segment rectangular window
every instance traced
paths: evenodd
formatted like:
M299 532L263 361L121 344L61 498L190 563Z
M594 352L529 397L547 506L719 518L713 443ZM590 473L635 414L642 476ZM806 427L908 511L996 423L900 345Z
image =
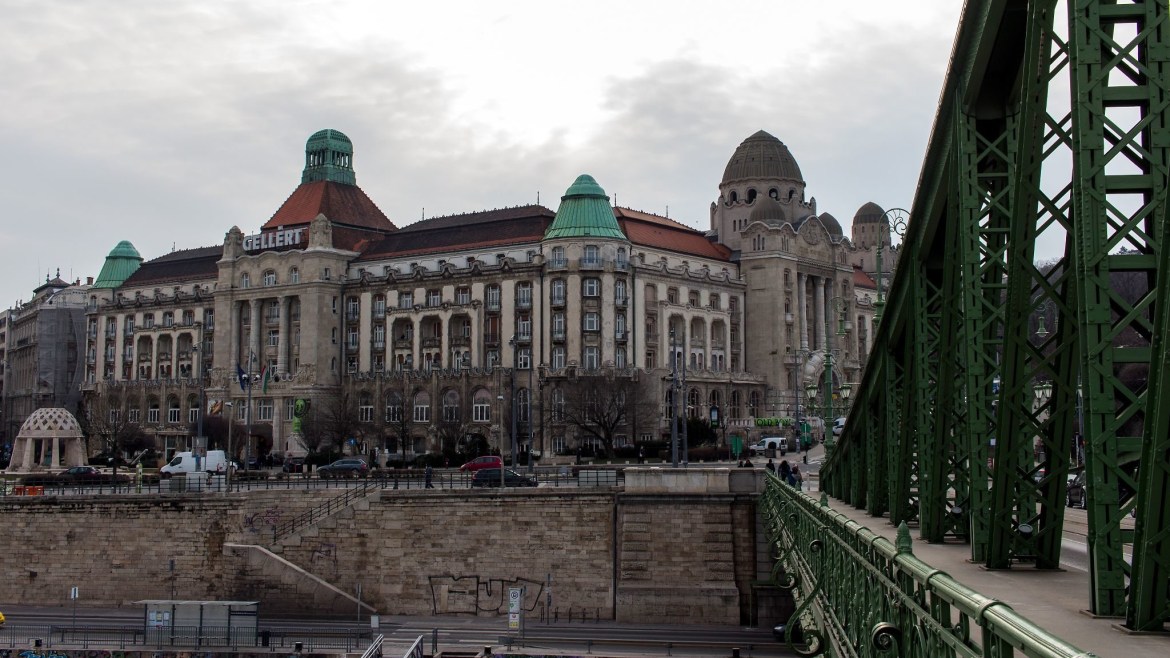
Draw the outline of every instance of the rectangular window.
M615 353L615 367L619 369L624 369L627 367L626 360L626 351L624 347L617 347Z
M485 305L487 310L499 310L501 305L501 291L499 286L488 286L485 295Z
M136 408L128 409L127 418L128 422L133 423L139 423L141 416L140 409Z
M517 335L519 340L530 340L532 335L532 321L530 316L526 315L522 315L518 317L517 326Z
M531 348L522 348L518 350L517 359L517 368L519 369L526 370L531 368Z
M147 422L151 424L156 424L159 422L160 414L160 410L156 405L148 409Z
M464 287L459 287L456 292L456 303L462 305L469 304L471 300L471 295L470 288Z
M197 407L190 407L189 412L188 423L197 423L199 415L200 409Z
M584 323L583 327L585 331L594 332L599 331L600 327L600 315L595 312L588 312L584 314Z
M270 347L278 347L279 343L279 331L274 329L270 329L267 333L267 345Z
M566 438L562 435L558 435L553 438L553 449L556 454L566 454Z
M398 307L401 309L409 309L413 308L413 292L399 292L399 302Z
M359 422L370 423L368 422L373 422L373 404L364 404L359 407Z
M266 398L262 398L257 401L257 420L262 421L272 421L274 416L274 403L272 399Z
M552 317L552 337L555 339L561 339L565 338L565 315L562 313L554 313Z
M521 283L517 285L516 294L517 295L516 302L518 308L531 308L532 302L532 287L530 283Z
M285 411L284 416L285 420L290 421L294 420L295 408L295 399L290 398L285 400Z
M500 363L500 355L499 350L488 350L486 354L486 365L489 369L498 366Z
M593 278L588 278L583 280L583 296L588 297L597 297L600 293L600 280Z
M583 354L584 368L587 370L596 370L600 368L600 351L598 347L594 346L585 347Z
M112 424L116 424L120 416L119 411L115 409L111 409L109 413L109 422Z
M427 293L427 302L428 306L432 307L436 307L441 306L442 302L441 293L439 290L429 290Z
M558 370L564 368L566 364L566 352L564 347L558 346L552 349L552 368Z
M414 422L422 423L429 422L430 418L430 409L428 401L416 401L413 408L413 418Z
M385 418L386 422L401 422L403 409L401 404L396 404L392 401L388 400L385 410Z
M383 354L378 354L373 357L373 371L378 372L383 372L385 368L385 358Z

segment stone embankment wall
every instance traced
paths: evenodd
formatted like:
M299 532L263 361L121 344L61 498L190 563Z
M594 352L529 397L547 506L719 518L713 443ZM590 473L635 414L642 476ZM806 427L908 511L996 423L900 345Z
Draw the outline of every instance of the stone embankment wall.
M7 584L0 603L65 606L71 586L81 587L81 605L122 606L144 599L260 600L262 609L353 614L355 601L345 599L361 585L361 600L385 615L499 615L507 612L507 588L525 586L524 609L535 615L548 605L558 614L636 622L738 624L748 619L751 585L756 576L755 483L739 474L663 485L662 474L627 475L627 489L449 490L377 490L343 510L274 544L272 528L342 493L337 490L288 490L228 494L142 495L0 499L0 578ZM305 587L306 572L333 587ZM273 554L235 548L235 544L262 546Z

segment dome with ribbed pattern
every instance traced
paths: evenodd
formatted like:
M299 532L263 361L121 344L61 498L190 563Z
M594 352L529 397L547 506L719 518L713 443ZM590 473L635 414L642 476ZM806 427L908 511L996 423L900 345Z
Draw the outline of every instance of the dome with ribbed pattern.
M742 180L765 179L782 179L803 182L801 171L790 151L781 141L765 131L760 130L742 142L734 153L725 169L722 186Z
M623 240L627 239L617 222L608 197L592 176L584 174L578 177L562 198L554 220L546 232L544 238L548 239L590 237L611 238Z

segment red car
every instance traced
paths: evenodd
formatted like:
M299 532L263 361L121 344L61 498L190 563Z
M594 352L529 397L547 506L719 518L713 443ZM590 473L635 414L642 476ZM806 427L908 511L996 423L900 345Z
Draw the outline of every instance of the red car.
M482 469L491 468L496 469L503 468L503 462L501 457L497 456L481 456L470 461L462 465L459 470L462 472L475 472Z

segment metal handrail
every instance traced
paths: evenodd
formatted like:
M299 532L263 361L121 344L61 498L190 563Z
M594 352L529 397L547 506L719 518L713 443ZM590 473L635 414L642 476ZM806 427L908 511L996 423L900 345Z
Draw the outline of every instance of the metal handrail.
M273 527L273 542L277 541L304 526L311 525L347 507L356 499L363 496L371 489L386 487L386 481L382 479L365 479L358 486L346 490L344 494L330 499L323 504L309 510L285 522Z
M760 501L768 541L778 555L772 574L774 584L792 593L797 607L786 626L800 629L803 641L789 634L788 645L800 655L814 655L831 644L838 655L858 655L854 648L869 644L875 653L892 651L891 655L936 658L944 656L979 658L1014 655L1013 650L1033 658L1089 658L1095 655L1076 648L1023 617L1002 601L984 596L914 556L908 527L900 525L895 544L829 508L827 494L818 501L781 481L775 474L768 472L765 492Z

